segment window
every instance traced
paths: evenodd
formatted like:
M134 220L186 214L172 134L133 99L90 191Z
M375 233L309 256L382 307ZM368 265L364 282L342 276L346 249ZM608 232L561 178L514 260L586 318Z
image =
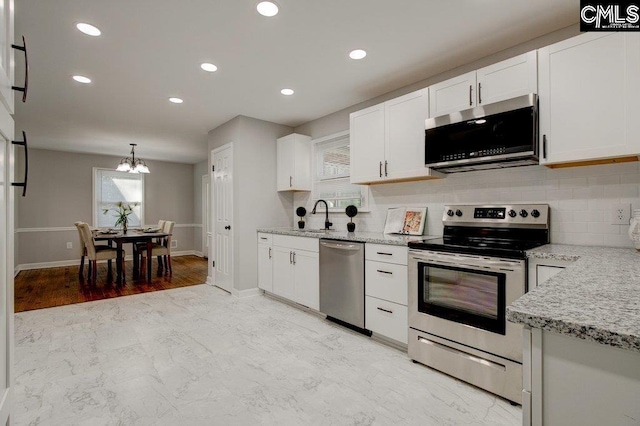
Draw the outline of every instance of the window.
M314 141L314 165L313 202L322 199L328 202L330 211L343 211L349 205L354 205L361 211L366 211L368 207L368 186L352 185L349 180L350 172L350 160L349 137L348 131Z
M113 227L116 220L113 211L103 215L104 209L114 208L116 202L135 203L139 204L133 209L134 213L129 216L129 227L141 226L143 222L144 204L144 183L142 174L134 174L112 170L94 168L94 191L93 222L95 227Z

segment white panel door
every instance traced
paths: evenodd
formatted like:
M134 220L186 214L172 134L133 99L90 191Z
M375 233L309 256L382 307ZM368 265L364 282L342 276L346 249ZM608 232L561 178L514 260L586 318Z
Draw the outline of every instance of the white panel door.
M210 180L208 175L203 175L202 178L202 192L201 190L202 198L202 248L201 250L203 257L208 258L209 243L210 231L209 221L210 213L210 196L209 198L210 190Z
M550 164L610 158L639 154L640 140L637 136L637 122L640 111L638 100L640 96L640 39L636 34L618 33L587 33L539 50L539 64L541 163Z
M14 60L24 61L24 55L21 51L16 59L14 59L15 54L12 45L14 42L14 30L13 26L14 16L14 0L0 0L0 101L11 115L14 111L14 91L11 89L14 84ZM24 84L24 77L20 76L21 80L16 85L22 87ZM22 46L22 40L20 40L19 45Z
M477 70L477 105L484 105L531 93L537 93L537 51L532 51L486 67Z
M294 300L295 293L294 280L294 273L292 261L293 256L293 252L290 248L275 246L272 247L273 272L273 284L272 282L273 293L290 300Z
M231 292L233 285L233 171L233 156L232 145L226 145L221 148L213 151L214 177L215 212L214 218L215 222L215 285L227 291Z
M350 115L350 181L355 184L376 182L384 180L383 170L385 158L384 145L385 134L384 127L385 118L384 115L384 104L380 104L360 111L355 112Z
M476 95L475 91L476 83L476 72L474 71L436 84L429 87L429 117L436 117L468 109L476 106Z
M387 179L395 179L412 178L429 174L429 169L425 168L425 121L428 117L428 90L426 88L389 101L385 102L385 157L384 174Z
M11 158L15 158L15 150L10 143L14 138L14 123L6 107L0 106L0 278L0 319L0 424L5 425L12 409L11 393L10 389L13 383L12 371L13 357L13 339L14 273L13 269L14 259L14 225L13 218L14 192L21 194L21 188L12 189L11 185L13 170Z
M271 244L258 244L258 287L261 289L269 292L273 292L273 256Z
M294 251L293 261L295 286L295 296L294 300L298 303L313 309L319 310L319 253L300 250Z

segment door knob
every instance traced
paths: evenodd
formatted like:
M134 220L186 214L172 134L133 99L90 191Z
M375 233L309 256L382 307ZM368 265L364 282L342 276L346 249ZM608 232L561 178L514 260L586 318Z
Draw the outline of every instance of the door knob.
M228 225L224 227L224 229L229 230L232 228L230 227L232 226Z

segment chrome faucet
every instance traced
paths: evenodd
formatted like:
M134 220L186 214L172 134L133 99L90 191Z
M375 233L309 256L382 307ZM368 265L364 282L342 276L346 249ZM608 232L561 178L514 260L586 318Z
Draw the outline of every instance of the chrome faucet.
M329 221L328 210L328 204L325 200L321 199L320 199L316 201L316 202L311 213L316 215L316 210L318 203L323 202L325 205L326 212L325 223L325 230L329 230L333 223Z

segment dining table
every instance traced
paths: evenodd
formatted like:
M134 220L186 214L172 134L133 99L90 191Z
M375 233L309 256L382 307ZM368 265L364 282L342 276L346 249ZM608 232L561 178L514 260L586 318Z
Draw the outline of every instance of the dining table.
M123 245L129 243L136 244L142 242L146 244L147 256L147 271L146 278L148 282L152 282L152 251L154 240L162 239L172 235L168 233L156 230L129 229L126 233L121 231L106 231L96 230L93 235L94 241L107 241L110 247L115 242L117 250L116 272L117 271L116 283L119 285L123 283ZM138 256L134 255L133 274L135 280L138 276Z

